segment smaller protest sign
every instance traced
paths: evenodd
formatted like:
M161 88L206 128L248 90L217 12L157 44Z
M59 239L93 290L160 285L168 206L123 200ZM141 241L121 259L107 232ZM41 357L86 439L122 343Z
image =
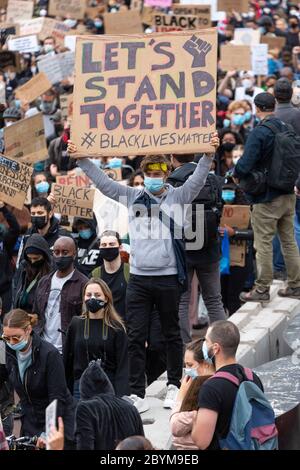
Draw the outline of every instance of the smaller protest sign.
M39 113L31 117L23 119L8 127L4 127L4 138L6 154L16 160L19 160L23 162L30 163L47 159L48 155L45 137L44 123L42 114Z
M36 35L29 35L31 36L16 37L9 39L8 40L8 50L10 51L14 51L18 52L22 54L27 53L34 53L38 51L39 51L39 45L38 40Z
M263 44L267 44L269 49L270 50L274 49L278 49L280 50L285 46L286 42L286 37L272 36L266 35L262 35L260 41Z
M16 88L16 98L24 102L30 103L40 96L52 87L51 83L45 74L40 72L31 79L26 83L20 87Z
M38 61L38 65L39 71L44 73L52 84L58 83L68 77L72 75L74 71L75 61L75 56L74 52L69 51L60 54L52 55L47 56Z
M93 218L93 206L95 189L72 186L61 185L54 183L52 186L52 192L55 198L56 202L55 207L55 211L63 216L63 215L86 218Z
M143 33L143 29L140 15L138 10L126 11L121 11L113 13L106 13L103 15L104 21L105 34L119 34L122 30L122 34Z
M4 202L18 209L22 209L25 201L29 186L30 187L33 168L25 164L0 156L0 199Z
M225 205L223 208L223 212L220 224L221 228L222 226L227 225L233 228L246 229L249 227L250 215L250 206L230 205ZM243 267L245 266L246 252L246 241L230 239L230 266L236 266Z
M105 1L104 3L99 5L95 7L87 7L85 11L87 18L92 19L94 19L100 15L107 11L107 4ZM131 7L132 9L132 6Z
M76 168L76 174L75 176L69 175L57 175L56 178L56 183L60 185L69 186L82 187L89 188L92 184L91 180L90 180L84 172L78 168Z
M241 13L248 13L249 9L249 0L218 0L218 10L221 11L226 11L224 12L232 13L232 11L235 11Z
M17 23L24 20L31 19L33 14L34 3L33 1L15 0L10 0L8 1L6 21L8 22L12 22Z
M156 32L178 31L185 30L198 30L204 28L210 27L210 10L208 10L207 15L203 16L187 15L173 15L169 14L157 13L153 14L152 20L152 24Z
M221 69L226 71L231 70L252 70L251 54L251 50L250 46L240 45L235 45L230 44L226 45L221 45Z
M50 0L49 5L48 14L51 16L57 17L55 16L69 17L70 13L73 19L83 19L85 14L86 6L87 3L86 0Z
M211 20L214 21L222 21L226 19L226 12L224 11L218 11L217 0L210 0L209 2L206 0L180 0L180 4L183 5L192 5L190 4L197 6L204 5L208 5L208 3L211 7Z
M40 41L44 41L46 37L50 36L54 37L57 44L63 44L65 35L71 30L65 23L49 18L35 18L30 20L19 22L20 30L19 34L22 36L36 34Z
M172 5L172 0L145 0L144 3L145 6L156 7L164 8L169 7Z
M257 75L268 75L268 45L266 44L256 44L258 45L254 45L251 47L252 59L252 71Z
M234 32L234 40L233 40L235 45L245 45L250 46L261 43L260 42L260 31L249 28L236 28Z

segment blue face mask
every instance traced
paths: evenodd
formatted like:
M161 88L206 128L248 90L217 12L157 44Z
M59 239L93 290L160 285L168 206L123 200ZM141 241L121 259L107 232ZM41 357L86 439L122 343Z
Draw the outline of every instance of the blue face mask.
M10 344L9 342L5 343L12 349L16 351L20 351L26 348L27 344L28 344L28 340L25 339L16 344Z
M226 127L230 127L231 121L229 119L225 118L223 122L223 127L228 128Z
M155 193L160 191L164 186L164 182L163 178L151 178L146 176L144 180L144 184L147 190L149 190L151 193Z
M226 202L233 202L235 198L235 191L231 190L223 190L222 193L222 199Z
M267 32L266 31L265 27L259 27L259 30L262 36L263 35Z
M92 230L90 229L86 229L84 230L79 230L79 235L81 238L86 240L91 238L92 236Z
M234 125L239 126L243 125L245 121L245 119L244 115L239 114L235 114L232 121Z
M20 109L21 107L21 100L17 99L15 99L14 102L17 109Z
M43 162L38 162L34 163L34 165L33 166L35 171L38 172L42 172L44 169L44 162L42 161Z
M191 377L193 379L197 378L199 375L197 371L197 369L193 368L184 368L183 371L184 371L184 375Z
M44 182L41 182L35 185L35 187L38 193L47 193L48 191L50 186L48 182L46 181L42 181Z
M244 116L245 120L245 122L250 121L252 117L252 115L251 111L247 111Z
M212 358L209 355L209 353L207 347L206 341L205 340L202 347L202 351L204 359L207 363L212 364L213 364Z
M122 166L122 159L118 158L113 158L113 159L109 161L108 166L110 168L121 168Z

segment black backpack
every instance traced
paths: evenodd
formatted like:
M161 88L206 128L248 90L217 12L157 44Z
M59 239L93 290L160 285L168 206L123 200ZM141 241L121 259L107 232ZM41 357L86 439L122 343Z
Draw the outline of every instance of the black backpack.
M218 178L216 175L209 173L206 180L205 184L192 204L192 230L195 231L196 225L195 221L196 211L196 205L200 204L204 205L204 241L203 248L205 248L214 240L218 240L218 229L222 213L222 206L223 208L221 186L218 182ZM183 185L188 178L192 175L196 168L196 164L194 162L185 164L171 173L167 181L170 184L175 187L179 187ZM186 240L190 242L194 240Z
M300 136L297 135L292 126L284 123L282 126L281 130L269 121L265 121L261 124L269 129L275 134L274 147L271 160L268 166L267 179L267 185L272 188L288 193L292 193L296 181L300 171Z

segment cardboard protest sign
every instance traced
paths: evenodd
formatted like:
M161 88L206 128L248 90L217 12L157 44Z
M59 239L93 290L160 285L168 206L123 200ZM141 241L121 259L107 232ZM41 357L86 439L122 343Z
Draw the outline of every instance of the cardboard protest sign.
M53 36L55 39L57 44L63 44L65 35L71 30L67 25L62 22L53 19L42 17L44 18L36 18L29 20L20 22L20 31L19 33L21 36L34 34L38 36L39 40L44 41L46 37Z
M172 0L145 0L144 3L145 6L155 7L159 7L163 8L170 7L172 4Z
M24 102L30 103L40 96L52 87L52 84L44 73L38 73L26 83L20 87L16 88L16 98Z
M240 13L248 13L249 9L249 0L218 0L218 9L219 11L223 11L231 13L233 10Z
M122 156L130 154L137 155L151 153L185 153L213 151L209 143L215 129L217 38L215 29L208 29L193 33L184 32L168 34L136 35L126 37L92 36L84 38L77 38L75 83L72 128L72 139L77 146L79 155L103 155Z
M203 19L203 17L188 15L175 15L159 13L159 12L153 14L152 19L152 24L156 32L178 31L185 30L200 30L198 29L206 28L210 26L210 10L208 10L208 14Z
M93 208L94 196L95 190L90 188L86 188L71 186L61 185L54 183L52 186L51 192L53 193L56 201L55 208L55 212L64 215L80 217L85 218L93 218Z
M176 4L172 5L172 11L174 15L187 15L198 16L201 18L203 18L202 23L208 28L211 24L211 8L209 4L205 5L195 5L191 4L191 5L187 4L183 5L179 4Z
M8 127L4 127L4 133L5 151L8 156L13 158L13 159L27 163L32 163L38 161L48 159L48 154L45 136L43 117L42 113L40 113L28 118L23 119Z
M49 0L49 4L48 13L51 16L56 16L69 17L69 13L73 19L83 19L85 14L86 6L86 0Z
M234 32L234 44L241 45L246 45L250 46L261 43L260 42L260 31L249 28L236 28Z
M33 168L25 164L0 156L0 199L4 202L18 209L22 209L25 201L28 189L31 183L31 179L33 171Z
M251 54L251 50L250 46L238 45L234 45L231 44L227 45L221 45L221 69L226 71L233 70L252 70Z
M248 228L250 219L250 206L228 205L223 206L223 212L220 224L221 227L227 225L233 228L246 229ZM238 240L234 240L230 238L230 265L243 267L245 266L246 252L246 241Z
M20 58L18 53L17 52L7 51L0 51L0 69L4 69L7 67L14 67L18 72L20 69Z
M260 42L263 44L267 44L269 49L269 50L276 49L280 49L280 50L285 46L286 42L286 37L272 36L265 35L261 36Z
M87 7L85 11L87 18L94 19L100 15L107 11L107 3L105 2L103 2L103 4L98 5L95 7ZM132 9L132 6L131 7Z
M24 20L31 19L33 14L34 3L33 1L15 0L10 0L8 1L6 21L9 22L17 23Z
M0 0L0 9L5 9L7 8L8 0Z
M122 31L122 34L126 34L143 33L143 29L141 20L141 16L137 10L129 10L125 11L121 11L114 13L105 13L103 16L104 22L105 34L118 34Z
M74 52L65 52L63 53L54 55L54 56L51 55L43 57L38 61L38 65L39 71L44 73L52 84L57 83L72 75L74 71L75 61L75 57Z
M92 184L91 180L90 180L84 172L78 168L76 170L76 176L66 175L57 175L56 178L56 183L60 185L83 187L87 188L91 186Z
M34 53L38 51L39 51L39 45L38 40L36 35L29 35L31 36L15 37L17 38L8 39L8 50L11 51L15 51L21 53L21 54L26 53Z
M251 70L257 75L268 75L268 45L266 44L257 44L259 45L254 45L251 47L252 61L252 66Z
M209 4L211 7L211 20L214 21L221 21L226 19L226 12L222 11L218 11L217 0L211 0L208 2L208 0L180 0L180 4L183 5L197 5L195 6L203 5L207 5Z
M142 11L141 14L141 20L143 24L148 25L152 25L152 17L156 10L152 7L146 7L144 6Z

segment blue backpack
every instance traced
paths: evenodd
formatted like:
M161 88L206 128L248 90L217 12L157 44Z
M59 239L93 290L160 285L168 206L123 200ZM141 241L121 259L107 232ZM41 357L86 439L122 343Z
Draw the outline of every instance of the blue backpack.
M278 432L275 423L275 417L273 409L262 391L253 381L253 373L249 368L244 368L244 372L248 380L240 382L238 378L231 374L226 372L218 372L211 378L220 378L228 380L237 386L238 390L234 405L229 432L225 439L219 439L220 449L227 450L278 450Z

